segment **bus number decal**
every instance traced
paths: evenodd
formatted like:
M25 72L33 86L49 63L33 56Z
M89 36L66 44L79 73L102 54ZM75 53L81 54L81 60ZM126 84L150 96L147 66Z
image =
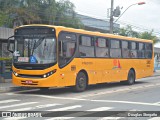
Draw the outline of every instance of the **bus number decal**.
M150 67L151 61L152 60L147 60L146 65L147 63L147 67Z
M76 71L76 66L74 65L71 66L71 71Z

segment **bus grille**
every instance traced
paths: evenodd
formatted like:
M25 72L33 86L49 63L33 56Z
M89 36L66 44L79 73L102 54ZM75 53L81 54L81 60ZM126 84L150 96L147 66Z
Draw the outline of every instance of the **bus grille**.
M27 78L43 78L43 75L29 75L19 74L18 77Z
M22 80L21 83L23 85L38 85L38 81L32 81L32 83L29 83L24 80Z

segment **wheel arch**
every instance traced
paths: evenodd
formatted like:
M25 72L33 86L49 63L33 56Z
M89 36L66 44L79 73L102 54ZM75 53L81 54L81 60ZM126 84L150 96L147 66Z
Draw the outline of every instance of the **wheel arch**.
M81 70L77 73L78 76L78 73L82 72L86 75L87 79L87 86L89 82L89 78L88 74L86 70L83 69Z

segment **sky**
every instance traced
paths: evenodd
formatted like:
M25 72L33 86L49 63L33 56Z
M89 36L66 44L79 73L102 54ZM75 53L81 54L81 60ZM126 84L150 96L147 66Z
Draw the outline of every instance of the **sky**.
M141 2L145 2L147 4L141 5L135 5L129 8L121 17L117 22L123 24L130 24L136 26L142 30L144 31L149 30L150 32L153 28L155 34L158 36L160 36L160 0L114 0L114 8L116 8L116 6L120 6L121 10L121 13L126 10L126 8L135 3ZM111 0L70 0L75 6L75 10L77 13L93 17L101 19L110 19L108 18L107 17L107 9L110 8L111 4ZM157 45L160 47L160 44ZM115 20L117 19L116 17Z

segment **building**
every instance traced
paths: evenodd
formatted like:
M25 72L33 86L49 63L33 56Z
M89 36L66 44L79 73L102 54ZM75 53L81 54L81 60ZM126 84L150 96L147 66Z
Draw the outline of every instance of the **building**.
M160 48L158 48L154 47L154 58L155 58L154 62L154 66L155 70L160 70Z
M11 36L13 36L14 32L14 30L10 28L8 28L0 27L0 57L11 57L11 53L7 50L7 41L8 43L7 39Z
M77 18L79 18L84 26L86 30L92 31L96 31L105 33L109 33L110 31L110 22L106 20L99 19L87 16L79 14L76 14ZM115 31L119 29L120 28L120 24L114 23L114 29Z

